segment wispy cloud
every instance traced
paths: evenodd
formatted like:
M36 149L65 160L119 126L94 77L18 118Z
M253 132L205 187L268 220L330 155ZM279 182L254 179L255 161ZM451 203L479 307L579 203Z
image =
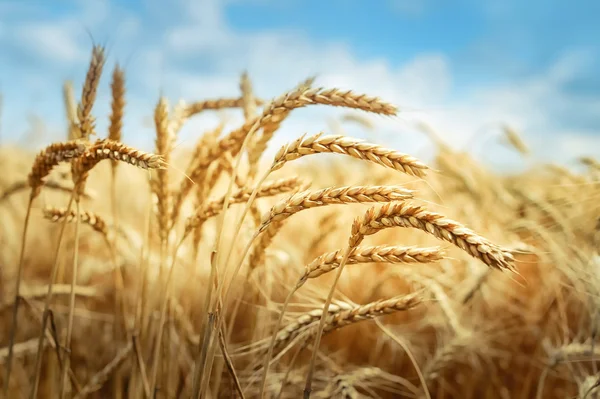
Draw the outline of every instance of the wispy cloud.
M152 144L151 130L143 125L161 91L174 102L181 98L188 100L237 95L239 74L248 69L258 94L268 99L282 93L307 77L316 74L320 85L353 89L381 97L400 106L402 111L399 119L375 118L379 140L409 152L426 150L431 145L412 125L421 118L440 130L449 143L462 147L486 143L497 134L499 124L506 122L520 129L531 143L537 145L540 156L565 161L577 155L579 151L600 152L599 120L600 88L584 96L572 87L578 78L598 62L598 54L586 47L569 47L569 51L557 50L555 57L538 66L503 77L470 72L474 55L472 48L486 42L476 36L465 51L452 51L445 47L413 49L406 55L393 34L381 32L382 42L372 43L379 50L377 55L365 56L358 43L344 36L344 30L352 29L330 15L327 29L313 31L290 26L248 27L242 22L233 22L229 11L248 2L228 0L176 1L168 7L153 0L147 0L138 5L126 7L118 2L75 2L61 12L49 8L32 16L12 11L20 17L0 28L0 51L30 60L25 69L3 59L0 64L7 73L1 77L2 90L14 99L5 125L17 133L25 132L26 114L33 112L43 118L58 139L64 126L60 87L64 78L82 79L91 45L85 27L99 40L107 40L111 57L107 70L117 60L125 64L128 74L128 115L126 121L126 141L148 148ZM327 129L328 118L342 111L313 108L299 111L284 124L274 143L279 144L303 133ZM209 114L192 120L182 134L181 140L189 142L217 119L216 115ZM96 109L100 131L106 126L109 101L108 72L103 80ZM485 156L500 164L506 152L492 145ZM420 11L422 23L434 8L433 2L427 2ZM12 81L36 82L24 90ZM265 18L262 12L246 15L247 20ZM495 19L501 19L502 12L486 10ZM488 47L493 51L494 35L487 35ZM359 129L347 127L352 134L363 135ZM252 3L259 8L268 0L257 0ZM432 31L432 35L451 34ZM573 144L565 145L572 137Z

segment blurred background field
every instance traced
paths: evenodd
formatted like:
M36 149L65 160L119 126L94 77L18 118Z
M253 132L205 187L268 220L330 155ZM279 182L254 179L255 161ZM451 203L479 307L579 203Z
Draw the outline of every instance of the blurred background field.
M0 230L0 380L7 398L31 397L35 385L38 397L188 398L193 397L301 397L312 367L312 397L501 398L592 398L600 395L597 338L600 285L600 93L598 28L593 22L600 8L593 1L505 3L415 1L341 2L247 0L157 1L8 1L0 2ZM364 217L403 203L423 207L417 213L403 207L366 237L340 273L318 352L312 351L320 317L354 227ZM91 170L79 204L80 217L69 218L63 233L61 208L69 206L79 159L95 159L95 141L106 137L131 146L106 156L125 162L101 162ZM49 144L77 139L85 151L61 162L35 156ZM153 162L131 165L136 149L158 154L166 169L146 171ZM310 265L328 271L302 282L279 323L284 302ZM44 177L44 188L33 198L23 253L22 237L35 173ZM291 142L320 133L350 137L313 142ZM39 341L45 305L51 310L46 339ZM12 323L17 280L21 281L17 324ZM286 165L261 179L283 152ZM42 160L52 167L47 176L31 165ZM193 215L205 215L206 223L192 231ZM50 300L46 295L54 267L58 272ZM274 360L265 373L264 360L271 354ZM259 196L245 211L254 188ZM124 75L124 90L119 90L119 69ZM223 214L224 198L234 203ZM81 110L92 103L91 116ZM277 342L268 355L271 337Z

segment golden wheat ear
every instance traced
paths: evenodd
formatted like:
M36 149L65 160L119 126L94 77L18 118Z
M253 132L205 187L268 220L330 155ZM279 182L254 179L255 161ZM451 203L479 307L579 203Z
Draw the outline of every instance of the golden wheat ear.
M89 140L90 136L94 134L95 123L95 119L92 115L92 111L97 95L97 91L105 62L105 48L99 44L93 47L89 66L85 81L82 90L80 102L77 109L78 127L78 131L77 137L85 140Z

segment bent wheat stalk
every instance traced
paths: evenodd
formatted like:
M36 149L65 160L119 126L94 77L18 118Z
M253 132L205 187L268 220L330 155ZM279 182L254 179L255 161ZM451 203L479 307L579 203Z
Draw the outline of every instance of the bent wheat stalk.
M325 316L345 264L352 253L363 240L365 236L374 234L384 229L392 227L408 227L420 229L433 235L437 238L450 242L471 255L479 259L491 267L495 268L512 270L514 259L510 251L501 248L457 222L446 218L442 215L427 211L422 207L405 203L390 203L378 208L370 208L362 218L357 218L353 224L348 247L342 260L326 301L317 335L315 341L315 347L311 359L304 392L304 397L309 399L312 385L312 378L319 346L325 323Z
M329 136L321 137L321 133L304 140L304 136L292 143L282 147L276 155L272 166L258 182L254 191L254 193L272 171L282 168L286 163L306 155L322 153L338 153L371 162L415 176L424 176L427 166L415 158L407 155L372 144L364 143L359 140L337 136ZM260 229L252 238L243 252L241 259L233 273L233 278L236 277L254 240L260 233ZM238 224L234 238L236 238L244 218L252 204L255 194L249 200ZM228 298L231 285L227 288L224 299ZM227 266L231 250L224 264Z
M235 169L236 174L241 160L239 151L247 145L249 140L257 130L279 114L283 112L313 104L322 104L360 109L371 112L389 115L396 115L396 109L393 105L383 102L377 98L363 95L358 95L350 91L344 92L336 89L326 90L321 88L315 89L309 89L305 87L300 87L276 99L263 110L263 114L252 124L246 124L219 142L219 149L230 151L237 156ZM257 191L268 175L270 170L258 182L236 227L232 243L236 240L245 217L253 203ZM219 228L215 248L217 265L221 265L221 253L220 249L223 229ZM213 337L209 337L208 345L211 349L208 371L210 377L214 352ZM227 192L227 199L232 192L234 180L232 177ZM241 267L241 263L234 272L233 278L235 278ZM217 326L220 330L222 318L217 318ZM232 251L229 251L225 263L226 268ZM223 224L224 216L222 214L219 227ZM221 287L218 297L222 297L223 287ZM199 392L204 393L205 383ZM212 278L215 278L214 270L211 270ZM200 367L204 371L204 364ZM224 209L228 208L226 202ZM208 334L213 334L209 329ZM196 390L193 394L199 394ZM205 382L209 378L204 378Z
M7 361L4 389L5 397L8 392L8 386L12 369L13 349L14 342L17 326L17 319L21 284L27 233L33 202L35 198L39 195L47 177L55 166L62 162L69 161L79 156L84 152L86 147L84 143L80 141L68 141L70 142L56 143L52 144L40 152L36 157L33 163L31 171L28 177L28 181L31 191L27 208L21 240L21 246L17 271L15 293L15 298L12 315L12 323L9 341L9 351Z
M347 258L347 264L374 263L405 264L418 263L426 264L438 261L443 259L444 255L440 248L435 247L429 248L406 247L396 246L366 246L364 247L357 247L353 253ZM309 280L330 272L338 268L343 260L344 254L344 250L343 249L323 254L315 259L305 267L305 271L295 286L285 299L277 321L274 330L279 331L286 310L295 292L303 286L305 282ZM261 393L260 398L263 395L273 352L277 344L279 334L275 333L272 337L264 362L261 384Z
M72 161L72 174L75 187L73 192L76 203L77 210L76 215L79 217L80 196L83 191L89 173L97 163L105 159L111 159L126 162L144 169L164 169L166 165L165 161L161 156L147 153L134 149L123 144L114 142L110 140L99 140L89 148L78 158ZM72 328L72 319L74 311L74 297L72 294L69 307L69 322L67 326L67 342L66 347L69 348ZM76 243L73 264L72 288L75 286L77 262L78 245L78 228L79 222L76 225ZM64 385L66 381L65 371L69 367L63 368L63 377L61 381L61 392L65 394ZM65 356L65 364L69 365L70 356Z

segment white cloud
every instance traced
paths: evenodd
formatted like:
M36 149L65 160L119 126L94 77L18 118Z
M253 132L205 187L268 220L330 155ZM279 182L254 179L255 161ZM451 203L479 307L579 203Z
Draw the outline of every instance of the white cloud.
M141 40L139 46L133 41L126 46L134 46L136 52L128 71L129 86L135 88L128 91L128 121L125 126L132 132L127 138L130 143L148 148L152 143L149 130L143 127L143 119L151 114L160 90L164 90L174 104L180 97L189 100L238 95L238 75L247 68L259 96L268 99L290 89L307 77L317 73L317 84L329 87L339 87L378 96L401 107L399 119L374 118L377 134L370 139L419 155L431 144L413 128L412 122L422 119L434 126L450 144L460 147L481 145L487 141L499 124L505 122L516 127L547 156L554 149L563 149L556 156L563 161L578 155L582 151L600 147L597 136L556 126L555 111L575 106L590 113L600 106L598 102L584 103L563 93L560 87L578 72L586 57L580 53L566 54L540 75L524 78L517 82L492 85L457 92L453 79L451 62L444 54L432 52L421 54L401 65L391 65L387 59L364 59L357 57L350 46L344 43L312 40L302 32L281 29L240 32L228 24L223 12L224 2L216 0L182 0L167 9L158 24L126 14L121 23L124 39ZM89 47L72 40L71 28L54 20L33 31L20 33L20 40L45 58L52 56L65 62L88 57ZM315 107L296 111L286 122L272 143L275 147L306 132L313 134L322 129L328 130L328 118L343 111ZM191 120L181 140L187 142L218 121L215 113ZM95 9L83 7L81 13L94 26L111 17L111 8L107 6ZM105 115L108 111L108 67L98 99L107 103L97 108L100 130L106 125ZM44 115L63 115L60 101L55 101L56 109L44 109ZM355 127L345 126L350 134L364 137L365 133ZM488 156L503 155L499 147L489 150ZM153 29L160 29L161 34L150 35ZM469 144L474 136L476 144Z
M23 24L16 30L15 34L20 43L27 47L33 52L37 54L46 60L65 63L70 63L80 61L87 55L82 47L76 40L70 25L44 24L36 24Z

